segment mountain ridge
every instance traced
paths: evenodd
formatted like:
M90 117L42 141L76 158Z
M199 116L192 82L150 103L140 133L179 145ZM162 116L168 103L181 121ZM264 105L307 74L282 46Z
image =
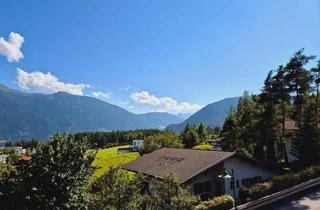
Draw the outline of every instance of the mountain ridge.
M177 132L182 131L187 124L195 125L199 125L201 122L210 127L221 127L223 124L226 116L231 108L235 108L237 105L240 98L241 97L229 97L216 102L207 105L192 115L187 119L184 121L178 124L172 124L170 125L165 129Z
M72 133L88 131L101 131L124 130L150 128L154 128L161 129L172 123L184 121L180 117L167 113L157 113L135 114L123 108L92 97L71 95L71 94L60 92L51 94L27 93L12 89L0 84L0 139L7 139L11 140L36 138L39 139L46 139L55 133L63 133L65 132Z

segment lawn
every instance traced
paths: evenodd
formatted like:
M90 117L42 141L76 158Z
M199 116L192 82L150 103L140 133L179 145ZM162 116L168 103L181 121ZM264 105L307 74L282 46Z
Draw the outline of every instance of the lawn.
M104 149L100 149L97 153L95 159L92 163L92 166L97 167L93 175L93 178L98 178L107 172L110 167L114 167L123 164L127 163L136 159L140 156L138 152L122 153L117 154L119 153L116 151L120 148L127 148L130 146L128 145L124 145L126 146L121 146Z
M193 149L204 150L212 150L213 148L213 146L209 144L202 144L198 145L194 147L193 148Z

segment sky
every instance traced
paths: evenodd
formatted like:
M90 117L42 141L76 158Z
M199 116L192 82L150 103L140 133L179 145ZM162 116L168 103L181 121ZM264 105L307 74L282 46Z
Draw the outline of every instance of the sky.
M255 94L260 91L268 71L286 63L296 50L304 47L306 53L320 56L320 0L200 0L121 0L41 0L0 0L0 83L12 88L28 92L36 92L49 94L61 91L76 95L91 96L122 107L135 113L141 113L153 111L164 111L172 113L192 113L204 106L227 97L240 96L245 90Z

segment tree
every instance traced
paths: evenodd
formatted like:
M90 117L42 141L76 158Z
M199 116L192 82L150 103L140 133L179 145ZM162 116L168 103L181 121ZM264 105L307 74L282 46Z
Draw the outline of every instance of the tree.
M98 179L93 185L92 190L96 197L93 201L91 208L98 209L115 209L120 210L139 209L141 198L140 191L138 183L139 181L138 176L134 175L130 175L128 171L124 170L119 167L115 167L117 168L112 168L103 176Z
M275 163L276 161L275 143L276 141L275 129L277 125L276 121L274 100L275 101L274 95L274 91L273 87L274 81L272 75L272 71L270 71L264 83L264 87L260 96L260 103L262 104L263 110L259 119L258 128L259 135L258 142L256 146L256 150L255 157L261 160L265 160L270 163ZM264 155L263 149L266 145L266 158Z
M89 199L86 190L89 178L92 172L90 165L93 159L92 155L85 153L87 149L87 145L80 141L75 141L73 137L55 135L48 143L39 145L36 153L32 155L32 161L24 161L17 169L17 176L10 177L19 181L19 186L12 197L16 201L16 205L20 205L15 209L50 209L53 207L56 209L86 209L88 204Z
M190 191L185 187L181 186L174 176L169 176L162 180L156 179L150 180L149 189L149 194L144 197L145 201L145 205L151 209L160 210L173 210L180 209L191 210L198 201L197 197L190 194Z
M198 128L197 133L201 142L201 143L205 143L208 137L207 130L204 124L201 122Z
M315 110L316 124L319 125L319 94L320 78L320 61L319 59L317 66L311 69L312 74L316 88L316 99Z
M149 136L145 139L144 144L140 150L140 153L141 155L152 152L158 149L163 147L172 148L182 148L183 146L179 137L177 134L170 132L166 132L158 134L157 134L150 136Z
M286 79L290 92L295 92L294 103L295 107L295 111L294 116L296 119L298 123L299 127L301 127L302 115L302 108L306 95L310 91L310 87L311 77L310 72L305 69L304 66L311 60L315 58L315 56L308 56L303 53L304 49L300 49L302 50L297 51L289 61L286 65L285 69L287 73L286 75Z
M222 135L221 146L223 150L229 151L233 151L240 147L241 145L239 137L240 135L240 131L237 124L236 113L232 110L231 110L226 118L224 125L223 124Z
M286 78L286 72L283 66L281 64L277 70L276 74L273 78L273 91L275 103L279 105L280 106L281 118L281 129L280 142L281 152L282 152L286 162L288 162L287 153L286 148L284 143L285 129L285 124L287 117L287 112L288 106L290 103L290 99L291 99L289 86L288 86Z
M194 127L187 124L187 125L184 130L182 134L181 135L182 142L186 148L190 148L195 146L199 144L200 142L199 136L198 136L197 132L196 132Z
M198 200L196 196L191 195L187 188L180 185L173 176L169 176L163 179L157 179L139 174L133 174L118 167L111 169L93 185L93 192L98 195L93 202L94 204L91 208L100 209L150 209L159 210L192 209L194 205Z
M310 165L314 163L319 163L320 157L320 136L319 129L316 124L316 118L314 112L314 104L312 101L308 101L310 102L306 105L306 110L304 113L303 123L302 126L293 142L292 150L291 152L298 160L301 164L306 165Z

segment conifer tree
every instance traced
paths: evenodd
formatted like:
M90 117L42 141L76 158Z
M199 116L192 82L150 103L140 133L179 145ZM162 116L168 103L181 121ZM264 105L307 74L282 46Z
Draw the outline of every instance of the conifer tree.
M273 87L274 97L275 103L279 105L281 116L281 128L280 143L281 151L283 154L286 163L288 160L286 148L284 143L285 129L285 123L287 119L287 110L288 106L290 103L290 91L287 82L286 77L286 73L284 67L280 65L277 70L276 74L273 78Z
M275 130L276 126L275 107L274 103L275 97L274 99L273 84L274 84L272 75L272 71L270 71L264 83L264 87L260 96L260 101L263 105L263 111L261 114L260 119L258 125L259 137L260 141L256 148L261 152L261 148L266 147L266 155L265 160L270 163L275 163L276 161L275 145L276 139ZM263 152L261 155L257 154L261 160L263 157Z
M314 163L319 163L320 157L320 145L319 147L320 141L319 130L317 126L316 125L316 118L314 112L314 108L315 104L313 102L309 101L309 102L306 106L306 110L304 113L303 121L302 126L298 132L298 133L295 139L294 139L291 153L297 158L298 162L304 165L310 165Z
M320 60L319 60L317 65L316 67L311 69L312 74L315 85L316 93L316 97L315 110L316 124L319 125L319 94L320 78Z
M304 101L306 96L310 90L310 86L311 78L310 72L305 69L304 66L311 60L315 58L314 56L308 56L304 54L304 49L300 49L302 50L297 51L289 61L286 66L285 68L287 73L286 75L286 79L288 83L290 91L295 93L294 100L295 110L294 114L294 118L297 120L299 127L301 127L302 115L302 109Z
M200 142L199 136L198 135L194 127L195 126L189 126L191 125L187 124L182 134L181 135L182 143L186 148L190 148L195 146L199 144Z
M197 133L201 142L201 143L205 143L208 137L207 130L204 124L201 122L198 128Z

